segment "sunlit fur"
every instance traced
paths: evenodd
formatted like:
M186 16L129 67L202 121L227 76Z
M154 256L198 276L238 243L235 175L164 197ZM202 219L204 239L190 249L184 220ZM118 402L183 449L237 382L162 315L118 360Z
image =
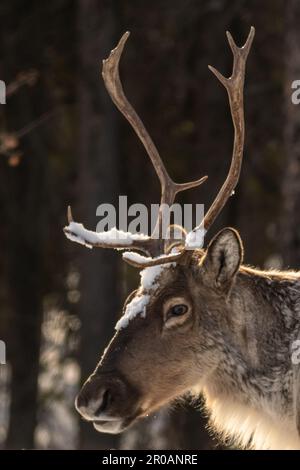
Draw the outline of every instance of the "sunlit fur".
M287 364L278 367L270 378L264 377L266 391L278 388L271 393L272 397L251 395L251 388L244 390L241 385L240 395L232 390L224 390L220 393L218 386L208 380L204 387L201 383L193 389L195 395L204 394L206 412L209 418L209 425L211 432L216 434L222 442L235 447L262 450L270 449L275 450L300 450L299 432L296 428L296 418L295 413L299 413L299 410L294 410L294 403L297 398L294 394L294 390L299 393L299 385L293 383L294 375L290 356L286 357ZM266 289L265 294L271 302L276 301L278 311L282 309L281 313L287 317L287 323L291 322L293 317L298 318L298 325L295 333L299 332L300 313L300 273L292 271L262 271L250 267L242 266L238 275L241 279L245 275L255 280L263 289L267 286L272 287L273 282L286 285L280 289L274 291ZM294 313L287 309L283 300L284 295L299 299L296 303ZM244 391L249 393L251 403L244 404L239 401ZM289 407L283 404L283 390L290 394L291 402ZM258 356L253 353L253 362L260 366ZM298 336L295 334L291 339Z
M223 397L219 398L214 398L206 388L204 394L210 420L210 426L212 431L217 434L220 440L229 445L232 445L238 448L250 448L258 450L277 450L300 449L299 438L295 425L291 424L291 420L287 419L283 416L279 419L277 415L272 408L272 404L267 402L262 399L258 406L257 410L248 406L242 405L233 399ZM265 412L262 411L262 407L265 407Z

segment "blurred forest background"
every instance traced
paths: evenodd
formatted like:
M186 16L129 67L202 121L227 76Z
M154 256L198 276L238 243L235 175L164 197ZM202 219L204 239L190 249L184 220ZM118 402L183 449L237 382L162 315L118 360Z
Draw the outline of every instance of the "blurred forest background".
M237 227L245 244L246 262L263 267L300 267L300 107L291 103L291 82L300 78L300 2L295 0L172 0L145 2L134 0L53 0L49 2L18 0L0 0L0 77L7 85L7 104L0 106L0 338L7 343L7 365L0 365L0 447L9 449L36 448L211 449L218 445L205 429L205 417L189 403L161 411L120 436L101 435L79 418L74 407L74 398L82 381L91 373L113 331L123 300L138 283L138 272L122 263L120 255L109 250L88 250L68 241L61 230L66 222L66 207L70 202L77 220L94 230L97 223L96 208L101 202L116 203L120 194L127 194L129 202L155 203L159 201L159 184L150 162L132 129L116 109L107 94L100 75L100 65L126 29L132 31L121 62L121 75L127 95L141 116L160 151L172 177L180 183L208 174L210 180L200 188L184 194L183 202L209 204L224 180L230 161L233 133L226 93L206 66L210 63L228 75L232 65L232 56L224 33L229 28L238 44L244 43L251 25L256 26L256 36L248 61L245 91L246 137L244 164L238 189L208 236L227 225Z

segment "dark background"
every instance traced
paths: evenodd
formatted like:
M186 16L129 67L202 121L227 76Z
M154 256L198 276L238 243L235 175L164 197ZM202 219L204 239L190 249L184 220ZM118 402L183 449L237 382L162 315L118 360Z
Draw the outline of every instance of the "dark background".
M261 267L300 267L300 159L299 107L291 103L291 82L300 78L300 2L296 0L183 0L150 1L54 0L50 2L19 0L2 0L0 6L0 78L7 84L7 104L0 106L0 337L7 344L7 365L0 366L0 443L3 448L156 448L209 449L218 446L205 429L205 417L188 403L165 409L121 436L113 437L96 433L91 426L79 420L73 404L80 382L92 371L113 331L123 301L138 281L138 272L122 263L120 255L109 250L89 250L67 241L61 230L66 222L66 207L70 202L77 220L94 230L98 219L95 208L102 202L116 203L119 194L127 194L129 202L155 203L159 201L159 184L145 152L131 128L115 108L107 94L100 76L100 65L126 29L132 31L121 62L121 73L126 93L145 123L175 181L183 182L208 174L210 179L200 188L186 192L180 201L209 205L225 178L231 155L233 133L226 93L206 66L210 63L226 74L231 72L232 56L224 33L229 28L238 44L243 44L252 24L256 27L256 36L248 61L245 91L246 137L244 163L238 188L212 229L209 238L220 228L230 224L239 230L245 246L246 262Z

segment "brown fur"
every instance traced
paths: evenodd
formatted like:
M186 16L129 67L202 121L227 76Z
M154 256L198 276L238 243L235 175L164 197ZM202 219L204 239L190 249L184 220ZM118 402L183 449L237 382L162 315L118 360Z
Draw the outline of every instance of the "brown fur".
M193 390L203 393L214 428L219 432L234 438L242 446L249 444L257 448L300 448L299 432L299 373L291 361L291 342L298 337L300 326L300 274L292 272L261 271L241 265L243 249L239 236L233 229L225 229L214 238L206 252L200 251L195 252L188 266L169 266L162 271L157 288L151 292L145 318L138 315L130 321L128 326L116 333L94 373L82 390L80 396L91 395L94 399L102 388L113 389L115 397L109 408L109 415L120 417L119 433L138 418L154 411L164 404ZM185 318L174 319L171 327L166 321L165 305L175 297L190 307ZM283 422L290 439L280 439L270 428L279 429ZM234 416L235 410L240 410L239 415L243 423L239 432L234 423L241 422ZM141 287L133 296L148 294ZM97 429L107 431L100 423ZM115 385L116 380L124 385Z

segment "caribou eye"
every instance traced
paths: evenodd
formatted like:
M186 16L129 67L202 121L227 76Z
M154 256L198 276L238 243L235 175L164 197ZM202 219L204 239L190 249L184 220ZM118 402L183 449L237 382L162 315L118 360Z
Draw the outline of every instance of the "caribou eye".
M164 326L167 328L174 326L178 326L184 324L189 317L192 310L190 304L184 297L178 296L179 297L174 297L167 300L163 307L164 319Z
M177 304L170 308L168 313L169 318L171 316L181 316L185 314L188 310L188 306L184 304Z

